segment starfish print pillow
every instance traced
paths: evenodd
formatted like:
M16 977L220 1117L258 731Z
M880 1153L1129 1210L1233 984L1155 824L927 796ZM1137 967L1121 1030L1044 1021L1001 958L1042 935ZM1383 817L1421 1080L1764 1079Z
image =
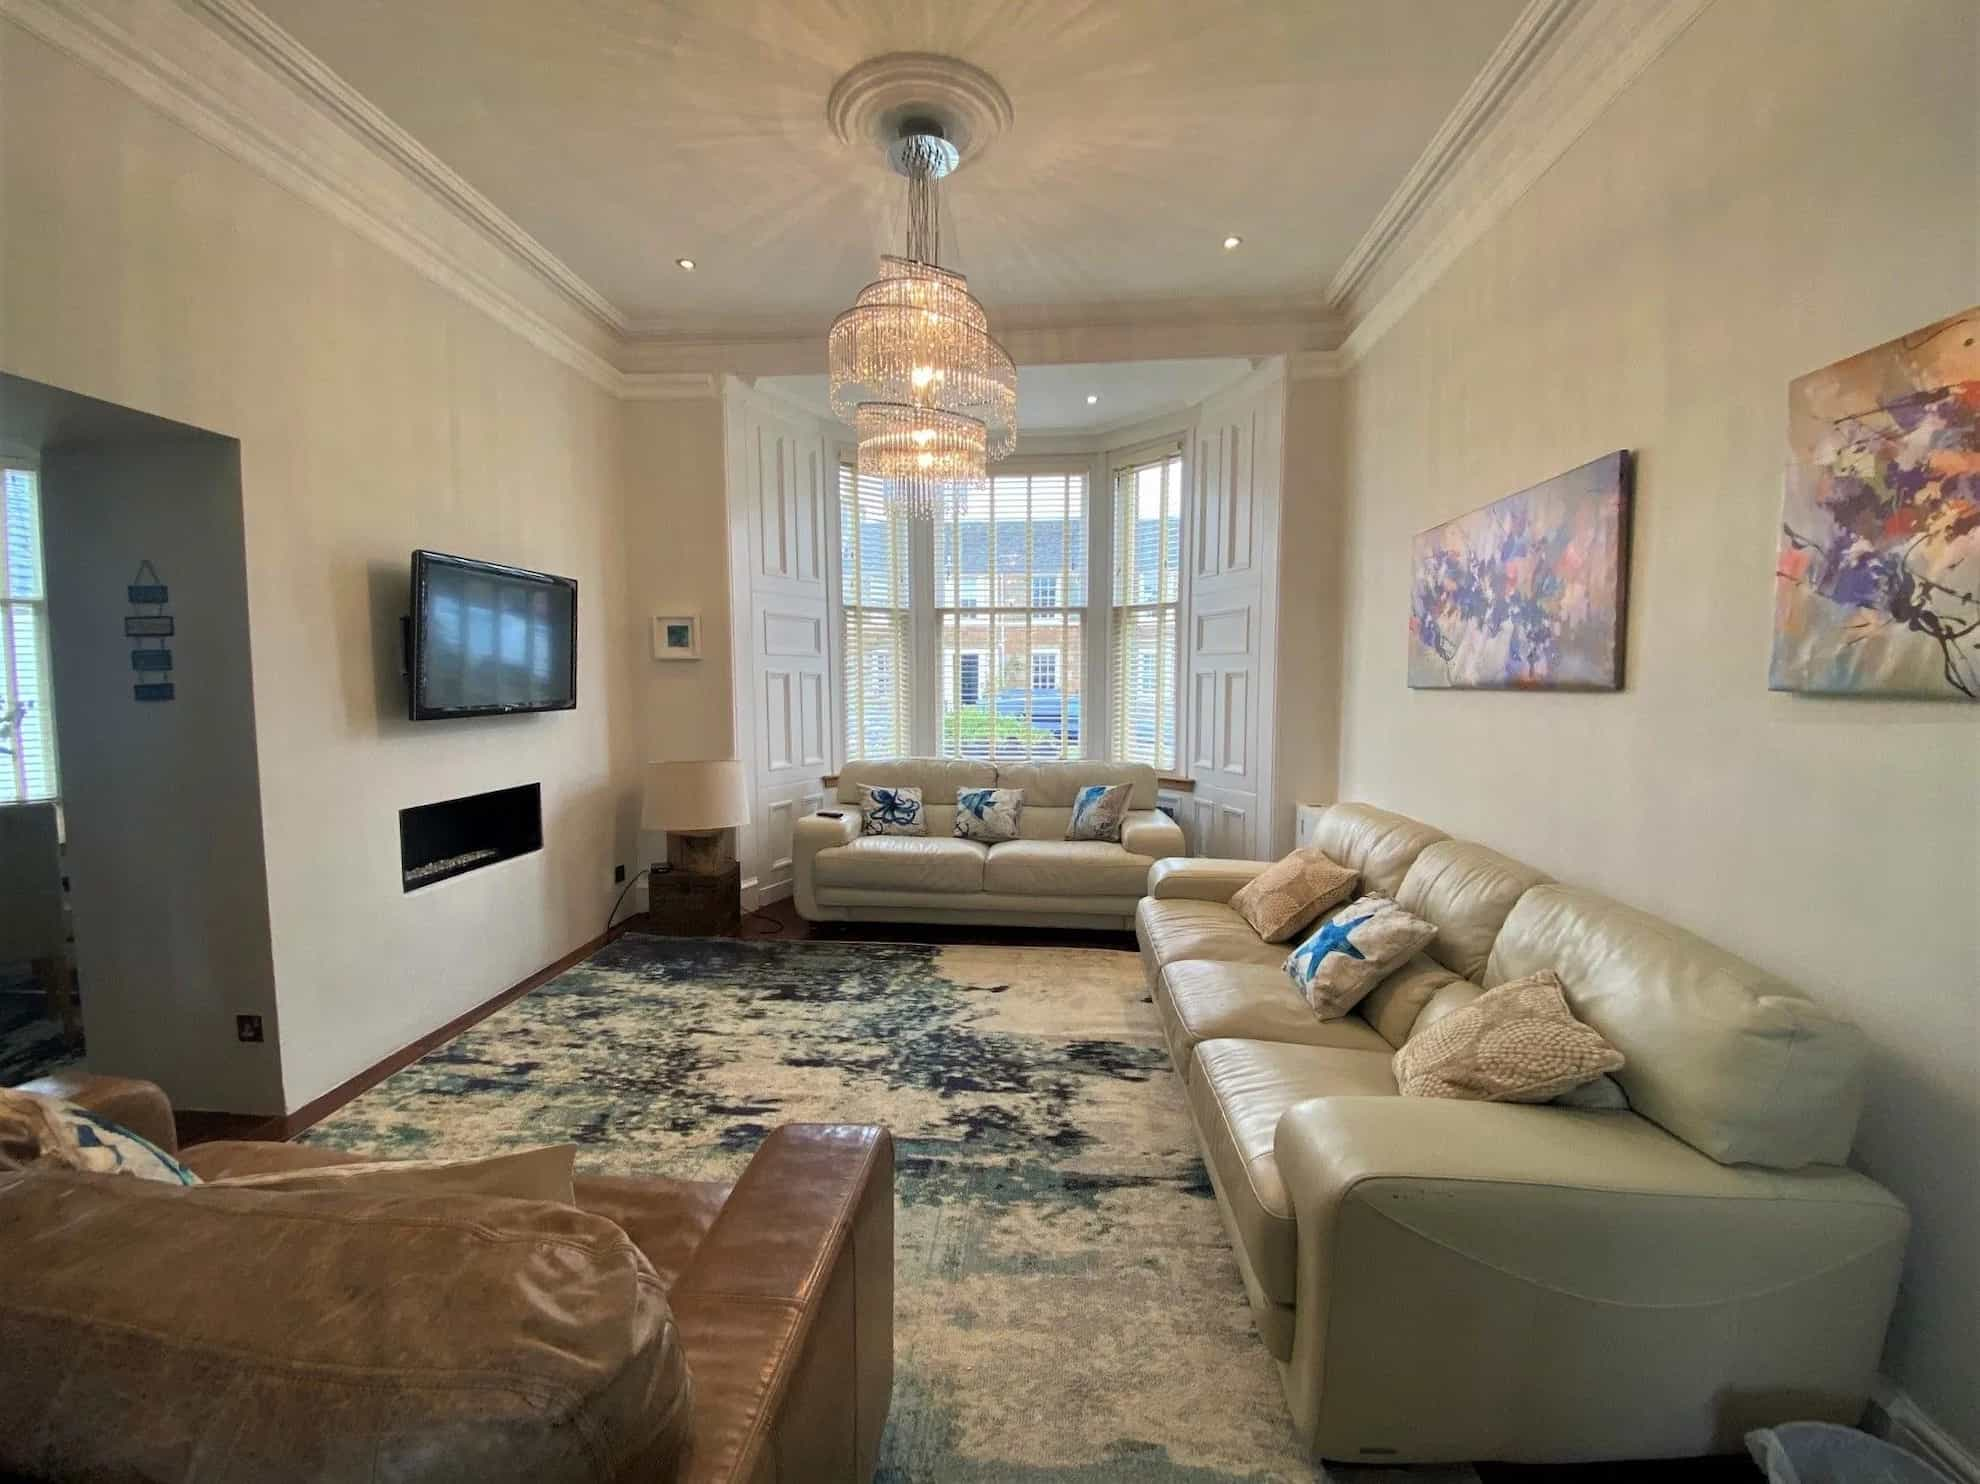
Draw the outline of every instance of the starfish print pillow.
M1383 979L1436 937L1436 926L1407 912L1389 898L1372 895L1360 898L1328 917L1285 961L1286 971L1321 1020L1344 1017Z

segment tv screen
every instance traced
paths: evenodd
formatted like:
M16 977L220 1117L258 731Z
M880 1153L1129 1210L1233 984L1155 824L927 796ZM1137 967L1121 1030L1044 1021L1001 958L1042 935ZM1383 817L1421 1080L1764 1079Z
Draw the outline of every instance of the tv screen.
M412 555L411 716L414 720L567 709L576 706L576 585L575 580L427 551Z

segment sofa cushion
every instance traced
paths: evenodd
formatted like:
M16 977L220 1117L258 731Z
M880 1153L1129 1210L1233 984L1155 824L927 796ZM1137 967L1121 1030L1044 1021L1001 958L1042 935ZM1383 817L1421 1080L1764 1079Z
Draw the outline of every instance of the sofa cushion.
M1716 1160L1792 1169L1811 1163L1843 1163L1850 1150L1861 1102L1865 1052L1859 1030L1754 966L1666 922L1584 890L1544 884L1530 889L1513 909L1493 949L1485 981L1490 985L1549 969L1560 975L1570 1009L1624 1055L1627 1064L1615 1075L1634 1110Z
M1136 908L1136 929L1145 960L1152 970L1181 959L1204 959L1282 967L1285 955L1282 945L1265 944L1225 902L1144 897Z
M1394 897L1418 855L1430 845L1447 838L1443 832L1409 818L1365 804L1344 803L1329 806L1321 812L1310 844L1332 859L1360 873L1364 893Z
M985 891L1023 895L1139 897L1145 892L1152 858L1130 853L1121 845L1107 842L1015 840L991 845L982 878Z
M1154 997L1176 1069L1187 1078L1192 1072L1195 1047L1205 1040L1240 1039L1390 1053L1391 1047L1358 1016L1322 1022L1279 969L1266 965L1181 959L1162 969Z
M1276 1161L1274 1142L1279 1118L1292 1106L1320 1096L1397 1096L1387 1050L1355 1050L1240 1040L1213 1040L1199 1043L1187 1095L1205 1158L1238 1232L1257 1279L1268 1296L1281 1303L1296 1302L1297 1246L1293 1206Z
M0 1470L41 1477L377 1480L594 1481L649 1464L662 1476L686 1436L691 1389L675 1325L655 1274L624 1232L602 1218L563 1205L468 1196L364 1196L173 1185L56 1171L0 1176L0 1342L9 1357L9 1381L0 1390Z
M1356 1007L1358 1016L1375 1029L1391 1048L1401 1048L1416 1031L1425 1008L1455 985L1465 985L1471 998L1483 990L1420 952L1377 984ZM1445 1009L1457 1008L1456 1003L1447 1003Z
M989 847L978 842L946 836L879 836L857 838L842 846L822 850L813 858L814 880L822 887L949 892L981 892Z
M1476 981L1485 973L1490 950L1509 912L1526 890L1549 880L1544 874L1476 843L1442 839L1425 847L1412 863L1395 897L1400 906L1437 926L1439 932L1425 952L1462 977Z
M953 808L960 789L997 786L997 769L993 764L954 759L915 757L894 759L860 759L847 762L840 773L836 792L840 800L849 804L856 801L861 786L897 786L920 788L925 805Z
M1130 808L1140 811L1156 808L1158 781L1155 770L1147 765L1103 762L1069 762L997 766L996 786L1024 790L1027 810L1033 807L1071 809L1081 788L1122 784L1130 785Z
M477 1158L375 1161L360 1159L225 1176L213 1182L231 1187L298 1193L306 1191L341 1192L368 1195L473 1195L574 1204L573 1175L575 1144L563 1144L521 1149Z
M1321 913L1349 898L1358 884L1358 874L1316 850L1302 849L1291 853L1238 889L1229 902L1266 942L1285 942L1295 937Z
M572 1202L580 1209L602 1216L627 1233L653 1266L664 1291L670 1291L722 1207L731 1187L721 1182L675 1180L646 1175L636 1177L577 1174L572 1179ZM193 1146L185 1152L185 1162L205 1181L319 1170L327 1167L368 1163L368 1156L306 1145L265 1141L214 1141Z

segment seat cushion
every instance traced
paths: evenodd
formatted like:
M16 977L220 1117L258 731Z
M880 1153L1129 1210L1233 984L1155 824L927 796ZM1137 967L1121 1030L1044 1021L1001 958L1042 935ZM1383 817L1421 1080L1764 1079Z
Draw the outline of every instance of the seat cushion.
M568 1205L481 1197L272 1192L36 1171L0 1178L0 1220L10 1260L0 1266L0 1324L11 1365L0 1399L0 1471L33 1477L531 1480L549 1484L631 1476L669 1477L686 1432L691 1391L675 1324L653 1270L618 1226Z
M1139 897L1145 893L1152 858L1131 853L1117 843L1094 841L1054 841L1025 839L992 844L982 878L985 891L1025 895Z
M1155 998L1176 1069L1187 1078L1191 1076L1196 1046L1207 1040L1236 1039L1390 1053L1389 1043L1358 1015L1323 1022L1316 1016L1281 969L1265 965L1182 959L1163 968Z
M1153 970L1183 959L1201 959L1282 967L1287 953L1283 945L1265 944L1241 917L1225 903L1194 900L1143 898L1136 909L1136 927L1145 960Z
M819 887L969 893L982 891L989 847L975 841L933 835L860 837L842 846L821 850L814 858L814 878Z
M1210 1040L1199 1043L1187 1096L1205 1158L1261 1287L1272 1300L1288 1304L1296 1302L1297 1243L1293 1207L1278 1168L1274 1147L1278 1119L1292 1106L1320 1096L1398 1096L1386 1044L1381 1051L1238 1040Z
M573 1198L577 1208L603 1217L627 1233L653 1266L665 1290L670 1290L719 1212L730 1188L726 1183L581 1174L573 1177ZM204 1182L365 1162L371 1156L304 1145L266 1141L216 1141L193 1146L184 1152L184 1161Z

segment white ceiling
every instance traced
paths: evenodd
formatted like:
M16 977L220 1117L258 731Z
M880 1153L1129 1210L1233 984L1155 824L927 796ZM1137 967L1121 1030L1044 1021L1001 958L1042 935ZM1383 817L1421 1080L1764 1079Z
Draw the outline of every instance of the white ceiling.
M1235 357L1110 363L1025 366L1018 371L1019 398L1018 423L1024 437L1109 430L1186 409L1234 384L1253 368L1250 359ZM826 376L822 375L763 376L757 383L827 419L831 417Z
M1010 132L948 182L943 251L994 311L1212 300L1314 300L1522 9L1519 0L824 0L263 0L262 9L634 319L684 333L822 325L871 276L878 251L899 249L902 184L873 152L840 145L823 120L832 83L859 60L894 50L958 55L997 76L1016 109ZM1227 232L1246 238L1236 253L1219 246Z

